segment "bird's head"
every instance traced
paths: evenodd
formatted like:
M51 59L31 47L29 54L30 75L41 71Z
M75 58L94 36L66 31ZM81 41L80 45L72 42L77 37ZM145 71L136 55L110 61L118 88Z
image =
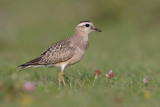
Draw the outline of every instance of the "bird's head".
M101 30L95 27L92 22L88 21L81 21L76 27L76 31L86 33L88 34L94 31L102 32L101 31Z

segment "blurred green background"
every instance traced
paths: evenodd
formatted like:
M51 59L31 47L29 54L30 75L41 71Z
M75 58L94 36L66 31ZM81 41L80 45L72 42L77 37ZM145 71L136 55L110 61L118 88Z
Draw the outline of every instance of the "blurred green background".
M0 0L0 99L5 102L0 103L3 107L8 105L12 106L15 95L8 95L6 90L10 90L10 87L14 86L17 81L23 81L28 80L32 81L36 84L36 88L34 94L32 93L35 98L35 102L43 101L44 105L69 106L73 106L77 105L82 106L95 106L99 103L102 105L115 103L119 105L128 107L129 105L133 106L136 102L140 106L150 106L154 103L157 107L159 104L157 98L160 98L160 92L158 91L160 87L160 75L159 71L160 57L160 0L82 0L80 1L70 0ZM74 82L68 82L67 88L59 89L57 81L57 69L48 69L42 68L28 69L18 74L16 72L17 66L30 60L39 55L48 47L57 41L58 41L73 34L75 26L82 20L89 20L93 22L96 27L101 29L103 32L99 33L95 32L89 35L90 46L85 56L81 62L74 66L66 69L66 77L75 76L75 78L79 78L79 73L84 75L83 81L87 81L83 88L76 84L76 79L73 79ZM94 80L94 70L99 69L104 73L108 72L109 69L113 69L117 76L116 82L122 83L122 85L110 84L108 89L105 87L106 81L103 74L102 78L97 85L98 88L92 90L92 80ZM144 100L142 92L147 88L151 94L151 99ZM150 81L150 86L148 87L143 86L142 78L148 77ZM135 84L134 91L130 91L128 84L133 82ZM43 84L44 78L48 78L46 84ZM69 84L74 83L72 87ZM116 99L112 102L110 99ZM16 75L16 79L12 78ZM115 96L115 98L111 97ZM10 101L10 103L6 102Z
M149 46L152 45L157 45L158 41L157 37L159 33L160 17L160 0L142 0L138 1L130 0L100 0L102 1L95 0L91 1L89 0L79 1L71 0L67 1L55 0L49 0L45 1L41 0L17 0L13 1L5 0L0 0L0 42L1 54L11 54L16 57L16 63L19 58L18 54L22 55L21 51L30 56L34 54L37 55L38 51L40 52L47 47L53 43L74 33L74 28L79 21L84 20L88 20L93 21L95 25L103 30L103 33L93 33L90 41L95 44L91 48L98 45L103 46L100 44L106 45L105 47L110 44L111 45L116 45L120 47L124 47L126 43L138 40L140 40L136 42L141 43ZM37 50L33 51L37 46L41 50ZM145 38L148 38L152 41L145 41ZM117 39L121 45L117 45ZM98 40L96 44L95 40ZM140 47L137 43L138 47L136 48Z

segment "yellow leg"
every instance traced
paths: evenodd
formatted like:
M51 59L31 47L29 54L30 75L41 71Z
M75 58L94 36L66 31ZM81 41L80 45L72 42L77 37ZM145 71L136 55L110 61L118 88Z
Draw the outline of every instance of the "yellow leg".
M63 76L63 73L61 72L59 72L58 77L59 82L59 86L61 86L61 79L62 81L64 86L66 86Z
M64 85L65 87L66 85L63 77L63 73L61 78Z
M59 72L58 75L59 86L61 86L61 72Z

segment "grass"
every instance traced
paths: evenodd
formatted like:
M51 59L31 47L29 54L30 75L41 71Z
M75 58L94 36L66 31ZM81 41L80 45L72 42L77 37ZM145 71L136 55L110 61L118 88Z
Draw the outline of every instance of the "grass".
M39 1L39 3L34 2L31 5L29 1L23 3L20 1L12 2L8 3L4 1L5 5L0 7L2 9L3 13L0 18L2 26L0 26L0 104L1 107L26 106L38 107L45 106L85 107L110 106L135 107L151 107L149 106L159 107L160 105L159 101L160 97L160 77L159 68L160 60L159 61L160 53L160 45L159 17L156 13L158 10L158 2L156 6L152 4L154 8L145 8L151 4L143 3L143 0L142 3L136 2L140 11L137 12L137 8L133 8L132 2L125 2L121 4L114 1L112 5L120 7L112 9L112 7L106 6L104 2L95 2L91 5L89 1L85 5L81 2L76 3L72 1L71 5L68 1L65 5L59 1L46 3L44 5L43 1ZM78 21L85 18L93 20L96 27L100 28L103 32L99 33L95 32L89 35L89 48L86 54L80 62L64 70L64 75L66 83L66 87L58 87L58 68L30 68L20 72L17 72L17 66L36 57L48 47L57 41L73 34L74 28ZM22 90L22 86L25 81L30 81L34 83L35 87L34 92L25 92ZM111 68L115 76L111 79L108 79L105 75ZM102 73L93 85L95 76L94 71L99 69ZM104 4L102 9L100 5L98 11L95 7L97 3ZM143 78L147 78L148 84L143 83ZM78 8L74 10L72 6L80 7L84 6L85 8ZM116 13L121 14L121 17L117 17ZM76 14L77 10L82 15ZM66 18L62 17L65 12ZM17 7L16 3L21 4ZM149 12L153 14L148 14Z
M30 68L18 73L16 71L18 65L27 61L33 58L45 49L47 42L52 42L51 38L55 37L49 37L49 40L45 41L40 39L39 41L33 40L28 44L27 41L33 38L29 37L28 36L28 40L24 41L19 37L20 38L18 45L9 45L10 50L6 50L1 53L1 57L0 78L1 89L0 94L1 101L0 105L4 107L5 106L12 106L13 104L16 106L29 105L34 107L37 106L86 106L86 107L91 106L95 107L98 106L122 106L126 107L131 106L159 106L160 91L159 90L160 86L160 82L159 65L160 61L158 60L159 54L159 36L153 34L160 32L154 30L144 33L139 32L137 33L135 28L131 26L118 24L114 30L115 31L111 31L114 26L106 27L102 27L103 31L102 33L93 32L89 37L90 41L90 47L82 61L76 65L69 67L65 70L65 80L68 86L64 87L59 87L57 77L59 69L57 68ZM21 86L25 80L32 81L35 85L35 89L32 93L28 93L21 91ZM93 88L94 76L95 78L94 72L96 69L100 69L102 73L96 81ZM116 77L109 79L103 74L108 73L109 69L112 69ZM146 86L143 82L143 77L147 77L148 83ZM132 30L125 32L127 28ZM39 47L37 49L37 43ZM132 32L132 35L129 33ZM44 43L40 43L43 41Z

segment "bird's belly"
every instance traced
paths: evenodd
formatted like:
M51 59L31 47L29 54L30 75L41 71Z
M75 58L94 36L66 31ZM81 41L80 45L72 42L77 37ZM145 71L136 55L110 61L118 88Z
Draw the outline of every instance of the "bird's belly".
M80 61L82 57L83 56L79 56L75 55L72 59L69 64L70 65L74 64Z
M71 65L76 63L80 61L84 55L86 53L83 51L79 52L77 52L70 60L68 65Z
M70 59L64 62L59 63L54 65L54 66L59 67L61 67L63 65L69 66L74 64L80 61L84 55L85 53L85 51L83 51L80 49L78 49L75 53L75 55Z
M49 64L45 65L45 67L55 67L55 65L53 64Z
M81 55L74 55L72 58L64 62L58 63L53 65L57 67L62 67L64 65L69 66L74 64L78 62L79 62L83 55L79 56Z

